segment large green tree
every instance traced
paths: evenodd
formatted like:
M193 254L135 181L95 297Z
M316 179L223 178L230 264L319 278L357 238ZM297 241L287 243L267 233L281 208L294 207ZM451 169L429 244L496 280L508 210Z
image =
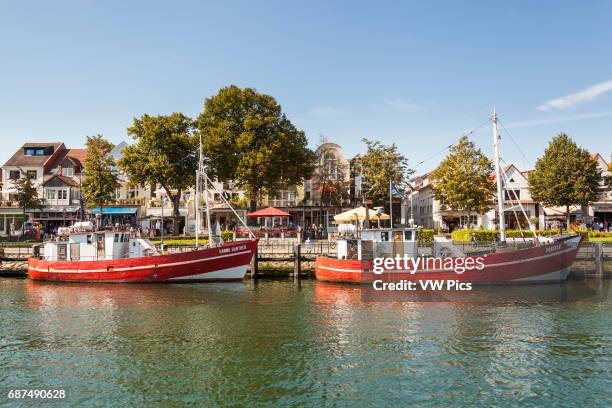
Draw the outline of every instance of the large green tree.
M488 211L495 191L495 186L491 178L491 174L494 169L493 162L464 135L457 143L451 146L448 155L430 175L434 197L439 201L444 208L464 211L468 212L468 220L472 212L483 214Z
M534 171L529 174L529 187L532 198L546 206L563 206L566 210L566 228L570 228L570 205L587 205L597 197L601 181L601 172L598 168L597 160L592 160L587 150L579 147L568 135L562 133L552 139L541 158L537 160Z
M371 140L365 138L361 141L365 143L367 150L365 154L356 156L352 159L353 173L362 175L367 197L377 204L387 203L389 196L389 183L391 182L401 191L406 191L408 187L409 176L415 172L408 165L408 159L399 152L396 144L385 145L379 141Z
M85 172L81 187L84 199L91 205L101 207L106 203L111 200L119 184L119 177L115 162L110 153L114 145L101 135L87 136L86 149L87 151L84 163Z
M18 205L22 208L25 215L27 215L29 211L42 208L43 205L41 200L38 195L38 191L31 178L26 173L22 172L22 176L14 182L14 187L16 192ZM22 233L25 233L25 221L22 227Z
M250 210L255 210L258 201L262 196L291 185L299 185L313 173L314 154L307 146L307 139L303 131L297 130L283 112L281 107L272 96L259 93L251 88L240 88L233 85L221 89L217 95L206 99L203 111L196 120L197 129L203 140L204 152L210 174L223 181L233 180L239 186L245 189L250 203Z
M132 126L128 128L128 134L132 136L135 143L125 148L119 166L126 174L131 182L141 185L160 186L165 190L173 206L173 215L175 232L179 231L180 211L179 213L181 193L195 184L195 174L197 167L197 153L198 147L197 140L192 131L192 120L181 113L174 113L170 115L151 116L146 114L134 120Z

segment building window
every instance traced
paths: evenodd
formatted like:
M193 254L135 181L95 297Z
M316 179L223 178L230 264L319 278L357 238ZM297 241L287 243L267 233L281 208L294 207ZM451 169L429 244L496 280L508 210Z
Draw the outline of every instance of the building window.
M55 200L56 194L56 190L50 189L48 191L47 189L46 196L47 200Z
M37 171L35 170L30 170L26 171L26 176L30 179L36 179L37 177Z
M9 173L9 179L13 180L17 180L20 178L20 174L21 174L19 170L11 170Z
M521 198L520 194L520 190L505 190L504 193L504 199L507 201L513 201L520 200Z
M324 168L326 172L329 179L332 180L337 180L338 178L338 169L337 160L334 154L332 153L327 153L324 157Z
M62 168L62 174L63 176L72 177L74 176L74 168L68 167L64 167L66 168Z
M61 189L59 190L58 191L58 200L66 200L67 198L67 190L65 189Z
M25 148L24 151L24 155L27 156L44 156L45 154L45 148Z

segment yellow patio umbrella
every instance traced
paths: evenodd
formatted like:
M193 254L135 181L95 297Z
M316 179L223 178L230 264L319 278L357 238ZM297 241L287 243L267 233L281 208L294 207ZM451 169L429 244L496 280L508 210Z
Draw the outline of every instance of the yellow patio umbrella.
M336 215L334 217L334 222L340 224L345 223L349 223L358 220L365 220L366 211L365 207L362 206ZM389 220L390 216L383 213L377 214L376 210L368 209L369 217L371 221L382 220Z

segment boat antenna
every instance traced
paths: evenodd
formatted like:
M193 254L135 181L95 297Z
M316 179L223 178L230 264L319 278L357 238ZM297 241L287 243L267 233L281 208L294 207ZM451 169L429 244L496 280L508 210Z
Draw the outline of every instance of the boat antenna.
M500 163L499 144L500 138L497 121L497 115L494 108L492 117L495 159L495 169L497 189L497 200L498 204L500 241L502 243L506 241L504 211L504 201L501 171Z

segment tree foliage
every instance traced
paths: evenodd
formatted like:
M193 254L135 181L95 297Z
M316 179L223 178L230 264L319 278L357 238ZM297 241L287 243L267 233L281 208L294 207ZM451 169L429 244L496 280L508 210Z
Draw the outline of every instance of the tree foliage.
M22 175L19 179L14 182L14 187L16 192L18 205L23 209L25 214L28 210L35 209L40 209L42 206L42 201L38 195L38 190L34 184L31 178L24 173Z
M396 144L385 145L379 141L371 140L365 138L361 140L366 144L367 152L363 155L358 155L353 158L352 163L355 174L362 174L365 186L364 191L367 191L367 196L376 203L384 203L388 200L389 194L389 183L391 182L401 191L407 191L409 176L415 172L408 165L408 159L399 152Z
M176 229L179 224L180 214L179 209L182 192L195 184L195 174L197 167L197 159L198 142L192 131L192 120L181 113L174 113L170 115L151 116L146 114L138 118L134 118L132 126L128 128L128 134L132 136L135 143L125 148L119 166L133 183L155 187L159 185L164 188L173 206L173 216Z
M86 148L87 152L84 162L85 173L81 188L83 196L88 203L98 206L101 206L112 198L119 184L118 178L118 174L113 157L109 153L113 149L114 145L102 137L102 135L87 136Z
M252 88L240 88L232 85L221 89L217 95L206 99L203 111L196 121L197 129L203 140L204 152L210 174L223 181L233 180L239 186L245 189L250 202L251 211L255 209L257 200L264 195L291 185L298 185L311 176L313 170L314 154L307 146L307 140L304 132L297 130L282 111L280 106L272 96L258 93Z
M564 206L566 210L566 222L569 229L570 205L587 205L597 197L601 180L601 174L596 160L591 159L588 151L579 147L568 135L562 133L552 139L541 158L537 160L534 171L529 174L529 186L531 195L533 199L547 206Z
M435 199L439 201L443 207L481 214L488 212L495 190L495 185L490 177L494 167L492 161L465 136L459 139L458 143L450 147L449 154L430 175L432 183L432 189Z

